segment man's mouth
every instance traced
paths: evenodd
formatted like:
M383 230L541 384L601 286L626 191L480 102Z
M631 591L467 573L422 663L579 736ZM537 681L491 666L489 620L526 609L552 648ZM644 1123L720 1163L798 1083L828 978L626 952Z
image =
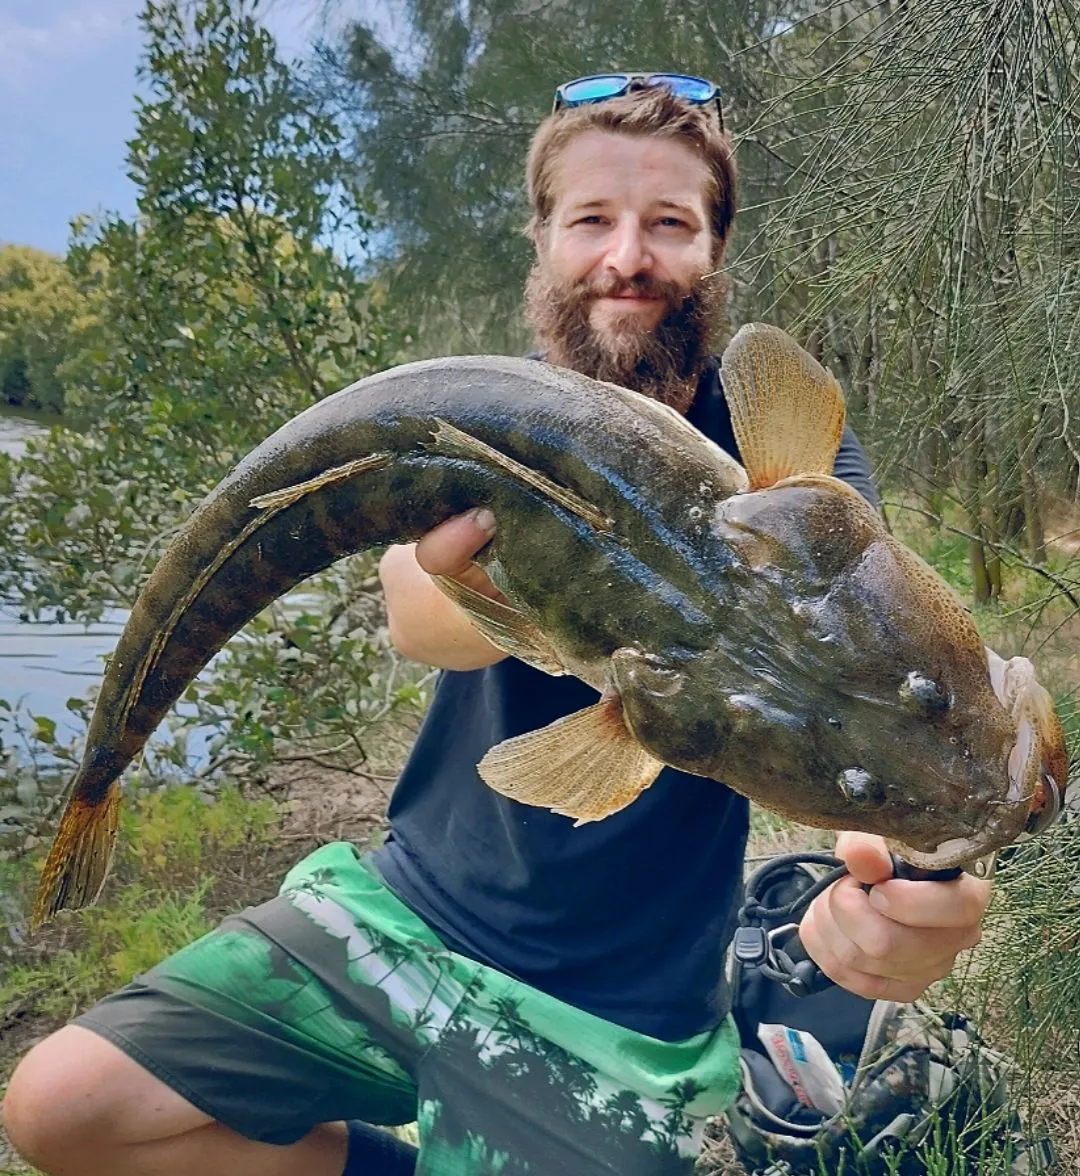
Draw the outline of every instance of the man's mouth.
M623 293L598 296L596 301L600 303L609 303L620 308L629 310L655 307L663 302L663 299L656 295L628 293Z

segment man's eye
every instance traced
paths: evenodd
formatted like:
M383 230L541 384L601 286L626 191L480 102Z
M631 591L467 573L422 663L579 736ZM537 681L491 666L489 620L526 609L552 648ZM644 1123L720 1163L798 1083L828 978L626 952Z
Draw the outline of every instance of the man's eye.
M686 222L675 217L663 217L657 222L663 227L687 228L688 226Z
M603 218L597 214L584 216L579 218L572 223L577 224L584 224L595 225L603 223Z

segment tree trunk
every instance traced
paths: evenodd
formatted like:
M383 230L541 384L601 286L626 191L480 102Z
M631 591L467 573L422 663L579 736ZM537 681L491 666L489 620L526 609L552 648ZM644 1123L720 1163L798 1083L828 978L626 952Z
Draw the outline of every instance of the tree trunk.
M1033 468L1024 460L1020 472L1023 497L1026 535L1028 555L1032 562L1041 565L1046 561L1046 546L1042 502L1039 484Z

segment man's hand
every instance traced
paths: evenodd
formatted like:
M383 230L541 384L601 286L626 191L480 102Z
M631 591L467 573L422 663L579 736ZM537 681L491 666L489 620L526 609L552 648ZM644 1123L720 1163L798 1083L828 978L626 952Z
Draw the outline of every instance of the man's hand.
M406 657L448 670L470 670L485 667L503 659L506 655L491 644L473 625L464 612L451 602L432 581L431 575L451 576L484 595L500 598L500 594L480 567L473 562L473 556L490 541L496 525L491 512L483 508L449 519L422 537L416 544L390 546L380 562L379 572L385 593L390 639L395 648Z
M906 1002L919 997L929 985L950 973L958 953L977 944L981 936L981 921L990 898L990 884L967 874L948 882L892 879L892 863L883 838L866 834L845 832L837 838L836 853L849 868L850 876L839 880L812 903L800 924L800 937L808 954L831 979L853 993L871 999L884 999ZM868 894L862 888L863 884L873 886Z

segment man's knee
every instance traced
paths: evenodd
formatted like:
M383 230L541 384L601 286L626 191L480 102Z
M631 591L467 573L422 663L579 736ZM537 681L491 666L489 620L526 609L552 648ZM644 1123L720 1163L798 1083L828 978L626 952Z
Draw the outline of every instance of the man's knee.
M103 1037L78 1026L67 1026L35 1046L25 1057L11 1078L2 1108L4 1125L14 1147L25 1159L45 1171L66 1166L64 1159L81 1150L84 1155L99 1154L139 1139L149 1113L156 1109L160 1134L193 1128L208 1119Z

